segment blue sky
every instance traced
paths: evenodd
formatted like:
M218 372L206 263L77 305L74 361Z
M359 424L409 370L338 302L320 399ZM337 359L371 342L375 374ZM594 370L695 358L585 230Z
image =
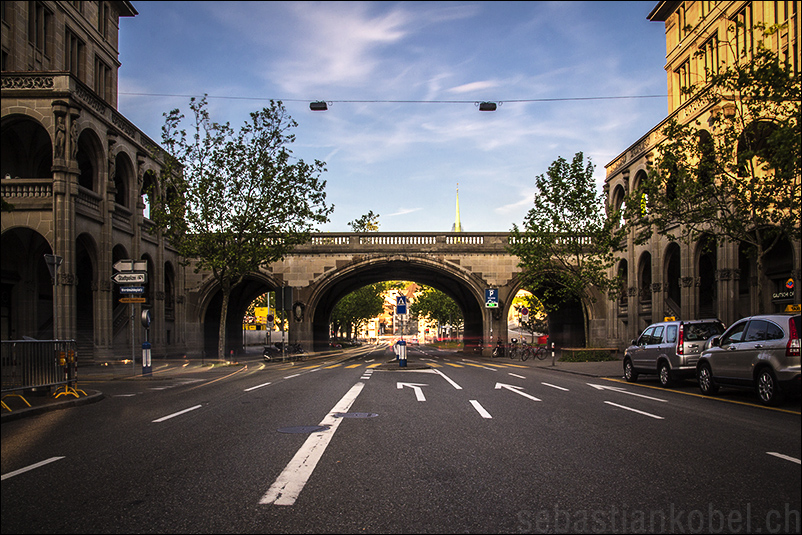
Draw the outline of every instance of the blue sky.
M291 149L297 159L326 161L327 201L335 207L329 223L320 227L322 231L350 231L348 223L371 211L378 213L381 231L450 231L455 218L455 196L458 183L460 210L464 231L509 231L514 223L520 225L533 202L535 176L543 174L558 156L569 160L580 150L593 162L599 189L604 179L604 166L662 120L667 113L664 24L646 20L655 2L132 2L139 15L120 19L119 111L158 143L165 112L177 108L188 112L189 96L208 94L212 118L239 128L251 112L267 106L270 99L282 100L291 116L299 123ZM501 103L496 112L480 112L475 104L484 100ZM312 112L309 101L329 101L329 111ZM653 95L657 98L602 99L597 97L640 97Z

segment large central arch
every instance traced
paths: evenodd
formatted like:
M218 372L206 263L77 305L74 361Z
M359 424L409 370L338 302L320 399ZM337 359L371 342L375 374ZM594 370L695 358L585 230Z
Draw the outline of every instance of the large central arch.
M407 280L431 286L443 292L454 300L462 312L465 324L465 336L466 344L480 344L483 337L484 303L484 287L475 276L455 266L451 266L431 260L423 256L396 255L387 257L377 257L352 264L319 281L308 301L311 316L313 345L315 350L324 349L329 341L329 320L335 304L346 295L363 286L383 281L396 280Z

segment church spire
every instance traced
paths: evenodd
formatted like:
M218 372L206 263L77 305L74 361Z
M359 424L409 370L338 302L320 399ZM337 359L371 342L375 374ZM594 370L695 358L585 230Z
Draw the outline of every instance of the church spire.
M459 202L459 185L457 182L456 199L456 217L454 225L452 227L452 232L462 232L462 228L460 219Z

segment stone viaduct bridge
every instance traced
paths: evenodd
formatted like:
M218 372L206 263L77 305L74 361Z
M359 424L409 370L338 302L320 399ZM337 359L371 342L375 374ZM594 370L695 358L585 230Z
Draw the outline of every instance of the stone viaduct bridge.
M310 242L296 248L281 261L266 266L237 286L231 296L226 335L234 350L241 337L240 319L251 301L265 292L288 286L292 288L293 307L289 324L289 341L299 343L308 350L326 348L329 340L329 318L335 304L344 296L365 285L388 280L407 280L429 285L442 291L454 299L463 312L466 344L488 344L499 336L507 339L507 316L512 299L522 286L517 258L508 252L509 233L438 233L434 232L410 233L369 232L365 233L314 233ZM219 323L220 292L208 278L199 284L196 303L199 319L203 326L207 354L214 354ZM557 314L562 320L549 326L552 337L561 338L563 343L584 343L581 308L570 309ZM498 289L500 303L497 309L485 307L485 291L488 287Z

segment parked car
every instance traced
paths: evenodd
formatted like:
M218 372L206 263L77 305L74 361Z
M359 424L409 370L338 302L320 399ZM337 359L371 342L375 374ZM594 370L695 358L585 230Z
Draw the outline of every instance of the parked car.
M696 368L697 380L703 395L715 395L721 386L755 388L761 402L767 405L774 405L780 402L786 393L800 391L800 314L788 314L778 313L752 316L736 321L722 336L711 339L711 348L703 351Z
M713 337L724 332L725 325L718 319L704 319L685 321L666 321L652 324L645 329L637 340L633 340L631 346L626 349L623 361L625 380L635 382L640 374L656 374L662 385L667 387L676 379L694 377L697 361L707 341Z

